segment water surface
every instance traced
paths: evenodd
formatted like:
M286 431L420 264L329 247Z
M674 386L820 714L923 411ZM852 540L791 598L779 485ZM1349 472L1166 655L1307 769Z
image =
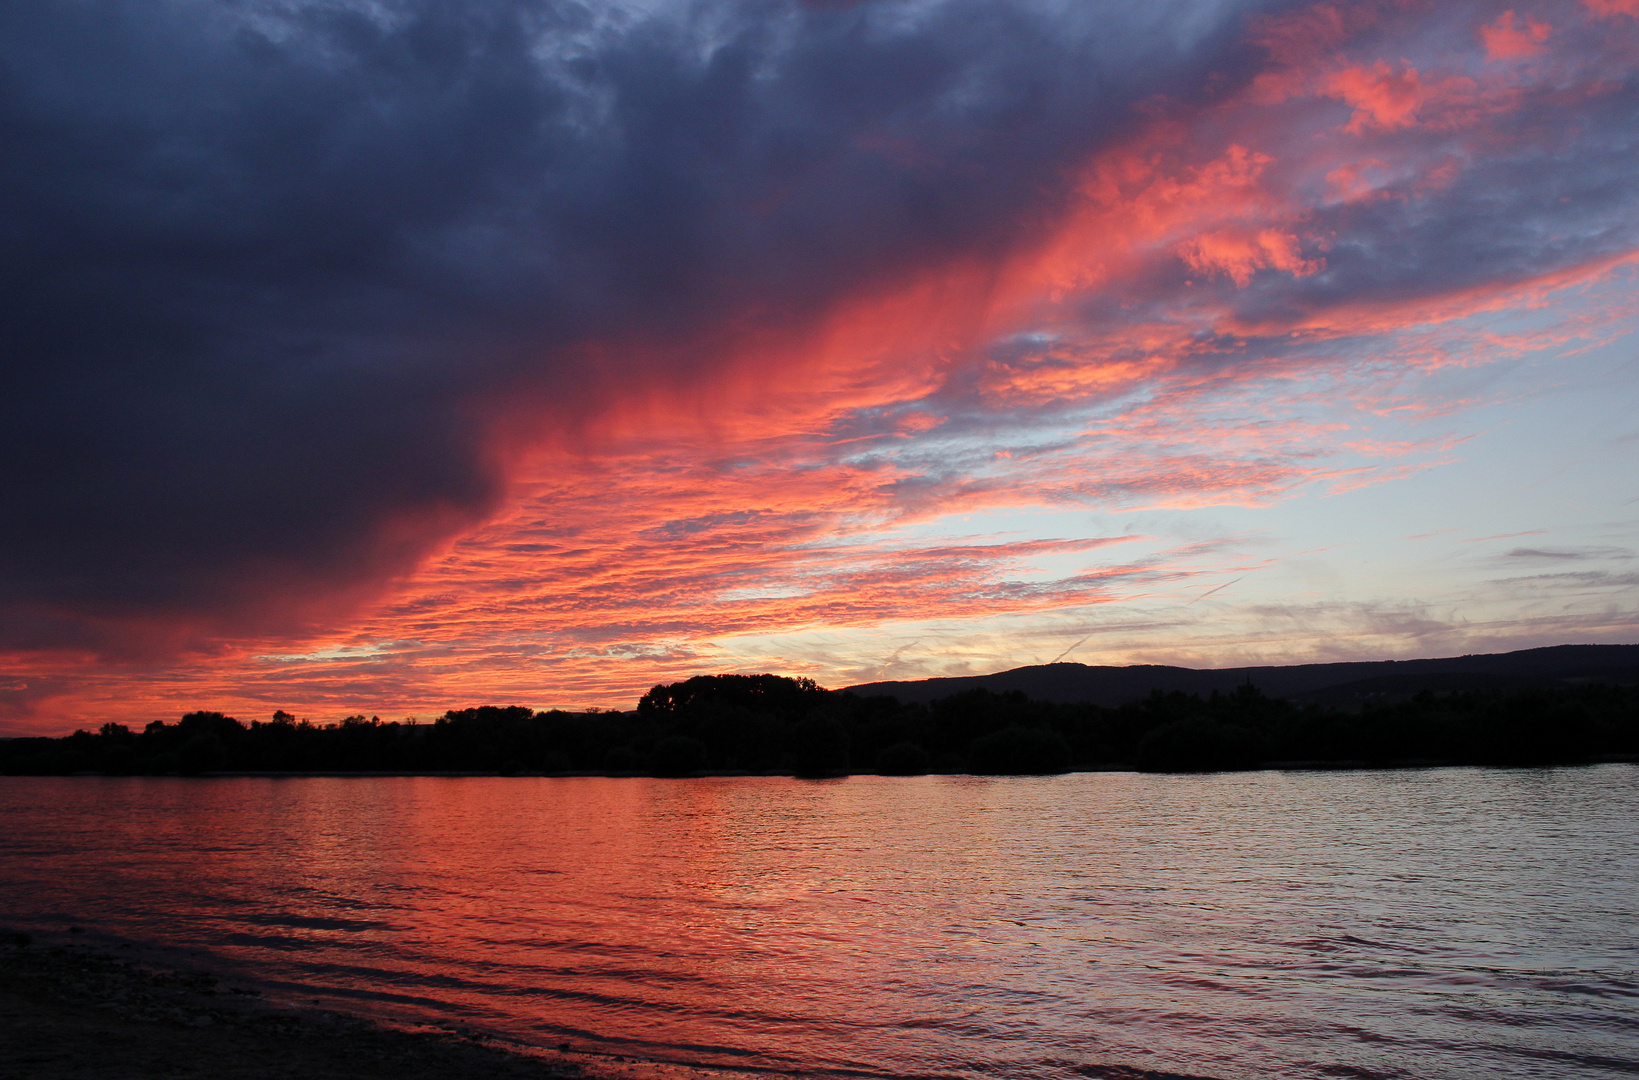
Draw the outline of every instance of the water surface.
M1639 1074L1639 767L1202 775L1079 774L1052 778L857 778L817 783L771 778L676 780L574 778L0 779L0 921L44 930L82 923L107 934L208 950L273 985L399 1021L461 1023L540 1045L562 1043L687 1062L890 1076L1078 1077L1115 1066L1217 1077L1613 1077Z

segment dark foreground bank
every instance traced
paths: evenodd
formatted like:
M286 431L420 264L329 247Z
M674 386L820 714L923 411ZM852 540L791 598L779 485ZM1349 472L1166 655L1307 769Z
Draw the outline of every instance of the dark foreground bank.
M0 1080L206 1080L559 1080L688 1080L735 1075L716 1070L563 1051L531 1054L470 1032L395 1030L344 1014L265 1000L252 990L223 983L205 972L156 969L92 947L27 945L25 936L0 931Z

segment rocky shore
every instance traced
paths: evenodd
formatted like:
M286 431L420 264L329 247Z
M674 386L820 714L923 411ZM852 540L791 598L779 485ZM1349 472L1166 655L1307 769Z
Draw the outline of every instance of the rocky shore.
M397 1030L343 1013L266 1000L255 990L223 983L210 973L150 967L99 949L84 946L32 944L24 933L0 932L0 1080L407 1080L698 1080L735 1075L729 1072L579 1053L567 1048L543 1051L504 1044L474 1032Z

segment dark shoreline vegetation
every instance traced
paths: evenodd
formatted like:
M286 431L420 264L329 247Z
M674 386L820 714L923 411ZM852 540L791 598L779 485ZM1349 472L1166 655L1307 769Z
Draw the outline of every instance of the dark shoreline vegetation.
M335 724L315 725L285 713L247 724L217 712L192 712L173 725L157 720L139 732L114 723L62 737L0 740L0 775L173 775L340 772L636 775L763 774L826 777L853 773L1018 775L1094 770L1209 771L1280 767L1347 768L1442 764L1526 766L1632 759L1639 755L1639 687L1603 684L1437 694L1428 692L1354 712L1268 697L1251 685L1207 696L1162 691L1116 707L1033 700L1021 693L972 689L926 704L827 691L809 680L767 675L706 675L652 689L633 712L577 712L488 706L451 711L428 725L354 716Z

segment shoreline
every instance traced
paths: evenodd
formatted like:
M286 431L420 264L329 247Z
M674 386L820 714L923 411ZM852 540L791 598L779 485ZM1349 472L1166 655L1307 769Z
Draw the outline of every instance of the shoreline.
M577 1049L532 1047L469 1027L413 1028L265 993L241 979L222 978L206 969L153 961L140 947L32 940L27 933L0 930L0 1080L101 1080L105 1077L254 1080L623 1080L746 1080L794 1074L687 1065Z
M1380 761L1358 759L1278 760L1237 768L1172 770L1142 769L1122 763L1043 773L987 773L934 771L908 774L853 771L798 776L788 771L696 770L680 776L658 776L651 772L575 770L548 771L364 770L206 770L198 772L131 773L85 770L68 773L0 773L0 779L16 777L40 778L89 777L130 779L343 778L500 778L505 779L552 778L658 779L777 778L816 781L847 779L855 776L912 779L929 777L994 779L1015 776L1047 777L1088 774L1129 773L1156 776L1191 776L1262 772L1390 772L1426 769L1535 769L1582 768L1616 764L1639 764L1639 754L1606 754L1578 760L1532 763L1485 763L1456 759L1411 758Z

